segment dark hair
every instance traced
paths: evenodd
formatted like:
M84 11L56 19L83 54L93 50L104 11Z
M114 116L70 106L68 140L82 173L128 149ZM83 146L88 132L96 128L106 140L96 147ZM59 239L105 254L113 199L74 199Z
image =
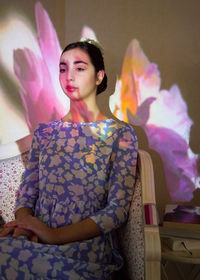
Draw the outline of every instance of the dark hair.
M62 54L67 51L72 49L79 48L86 52L89 56L97 74L100 70L105 70L103 56L99 48L97 47L93 44L87 42L87 41L83 42L79 41L79 42L72 43L66 46L63 51ZM106 90L107 86L107 75L105 74L103 79L101 83L97 87L97 95Z

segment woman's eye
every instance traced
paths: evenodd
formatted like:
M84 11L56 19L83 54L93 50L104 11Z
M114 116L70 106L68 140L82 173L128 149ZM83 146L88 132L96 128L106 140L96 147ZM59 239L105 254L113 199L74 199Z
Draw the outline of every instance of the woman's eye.
M79 67L76 69L79 71L84 71L86 69Z
M65 69L60 69L60 73L64 73L65 71Z

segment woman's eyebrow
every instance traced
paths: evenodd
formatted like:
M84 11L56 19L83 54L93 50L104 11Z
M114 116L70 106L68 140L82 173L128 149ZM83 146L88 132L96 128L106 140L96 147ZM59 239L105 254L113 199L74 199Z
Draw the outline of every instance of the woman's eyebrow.
M80 63L88 65L88 63L84 61L80 60L76 60L78 61L74 61L74 64L80 64Z
M64 62L60 62L59 65L63 65L65 66L68 65Z
M84 61L80 60L76 60L78 61L74 61L75 66L77 64L82 64L80 63L88 65L88 63ZM60 62L59 66L60 65L61 67L61 65L65 66L68 64L65 62Z

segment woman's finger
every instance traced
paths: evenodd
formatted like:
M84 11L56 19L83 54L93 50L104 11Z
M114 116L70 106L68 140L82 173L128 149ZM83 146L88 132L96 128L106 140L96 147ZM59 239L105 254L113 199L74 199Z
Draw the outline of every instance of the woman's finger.
M27 237L29 241L36 242L37 244L38 240L37 234L36 236L32 231L20 228L16 228L14 229L13 238L17 238L21 236L25 236Z
M0 229L0 237L5 237L10 234L14 231L14 228L4 228L6 227Z
M16 227L14 230L13 234L13 238L17 238L21 236L23 236L30 237L28 236L32 233L30 231L20 228Z
M15 220L11 222L9 222L3 226L6 228L11 228L9 227L14 228L12 227L26 229L27 227L27 225L23 222L19 220Z
M18 222L19 221L16 220L9 222L4 225L4 227L8 228L9 227L13 227L17 226Z
M34 234L32 234L29 239L29 240L33 242L38 243L38 236Z
M11 227L18 227L26 229L29 229L29 227L31 223L32 219L20 218L22 219L17 219L13 221L7 223L3 226L8 228Z

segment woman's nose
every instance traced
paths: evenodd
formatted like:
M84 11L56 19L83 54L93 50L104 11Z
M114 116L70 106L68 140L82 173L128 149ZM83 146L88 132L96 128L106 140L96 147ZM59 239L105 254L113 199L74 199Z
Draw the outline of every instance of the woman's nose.
M69 70L67 74L66 79L70 81L74 80L74 71L73 70Z

